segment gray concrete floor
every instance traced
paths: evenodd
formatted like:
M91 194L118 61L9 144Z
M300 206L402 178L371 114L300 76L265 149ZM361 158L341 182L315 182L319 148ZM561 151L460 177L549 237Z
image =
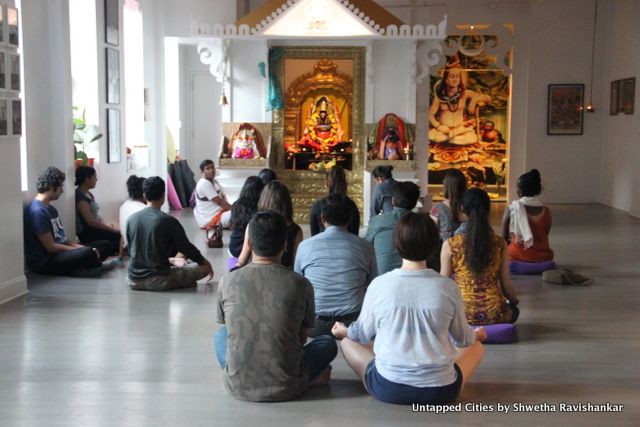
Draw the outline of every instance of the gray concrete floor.
M554 205L551 241L558 263L596 279L591 287L567 287L541 282L540 277L515 277L514 283L520 295L521 315L518 325L521 340L518 344L486 346L486 357L475 377L461 395L462 411L445 414L411 412L411 408L380 403L369 397L339 354L334 363L331 385L313 388L297 401L265 404L237 401L226 393L213 351L212 335L217 328L215 320L216 284L224 269L226 249L205 249L203 233L197 229L189 211L177 213L191 237L213 263L217 275L211 283L199 285L197 290L161 294L129 291L124 268L107 273L103 279L53 278L34 275L29 277L30 294L0 307L0 425L5 426L282 426L464 425L519 426L576 425L602 426L607 424L640 426L640 310L640 258L637 246L640 233L640 221L613 209L597 205ZM591 412L560 412L559 403L612 403L625 405L621 413ZM514 412L522 404L543 404L542 411ZM497 413L497 402L509 406L509 414ZM492 405L483 410L475 404Z

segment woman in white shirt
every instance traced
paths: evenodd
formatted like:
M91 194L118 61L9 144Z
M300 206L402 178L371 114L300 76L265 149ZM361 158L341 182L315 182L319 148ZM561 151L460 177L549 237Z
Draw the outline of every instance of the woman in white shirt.
M144 177L138 177L135 175L131 175L126 182L129 198L119 207L119 220L122 233L122 248L126 249L128 244L126 234L128 218L132 215L147 207L146 205L146 201L143 194L142 185L145 179Z
M363 382L368 392L378 400L398 404L445 404L455 401L461 389L478 368L484 353L481 343L487 336L482 327L474 331L467 323L461 295L455 282L426 267L426 260L439 244L439 230L427 214L409 213L404 215L395 226L394 245L403 260L402 267L378 277L368 287L360 315L348 328L337 321L332 330L333 336L342 340L340 345L346 361Z
M201 162L199 166L202 173L202 178L196 183L195 193L196 205L193 211L195 219L199 227L204 229L208 229L213 227L220 223L223 228L228 228L230 221L230 212L231 206L228 201L222 187L215 178L216 171L215 166L212 160L206 159Z

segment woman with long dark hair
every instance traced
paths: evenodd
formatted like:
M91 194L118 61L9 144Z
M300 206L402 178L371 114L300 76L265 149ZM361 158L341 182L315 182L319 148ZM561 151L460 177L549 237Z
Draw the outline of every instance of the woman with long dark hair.
M285 267L292 268L298 246L303 239L303 232L299 225L293 221L293 211L291 195L286 185L278 180L269 182L262 191L256 211L273 211L279 213L287 222L286 250L282 256L281 262ZM247 232L245 232L244 244L236 266L240 267L248 263L251 253L251 249L248 244Z
M264 186L262 179L257 176L250 176L245 181L238 198L232 206L231 215L232 232L230 237L229 246L229 252L234 257L239 257L243 246L246 228L250 220L257 211L258 202Z
M467 218L466 232L455 235L443 243L441 255L441 274L446 277L452 277L459 285L465 305L465 310L468 323L472 325L486 325L500 323L512 323L517 320L519 313L517 306L518 300L510 279L508 268L508 254L504 240L494 233L489 221L490 207L490 199L485 191L477 188L473 188L464 193L462 201L462 209Z
M327 188L327 195L339 193L347 195L347 181L344 169L340 166L335 166L326 173L325 181ZM312 236L324 231L325 228L321 220L321 198L314 203L310 211L310 230ZM350 221L346 229L353 234L358 235L360 224L360 214L356 204L347 196L349 202Z
M428 260L429 267L440 272L440 251L443 242L451 238L462 223L462 197L467 188L467 183L465 175L459 169L451 169L446 173L443 181L444 199L442 202L434 204L430 212L431 217L439 228L440 245L435 256Z
M451 169L445 175L443 182L444 200L440 203L434 204L430 212L431 217L439 228L439 237L442 242L452 237L462 222L460 217L462 213L462 198L464 193L467 189L467 183L466 178L460 170L456 169Z

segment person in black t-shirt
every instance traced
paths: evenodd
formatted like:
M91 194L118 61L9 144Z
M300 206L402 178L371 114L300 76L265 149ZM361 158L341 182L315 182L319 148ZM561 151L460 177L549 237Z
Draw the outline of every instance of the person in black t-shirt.
M184 229L178 220L159 210L165 199L165 182L158 176L145 179L143 186L143 191L148 207L134 214L129 218L126 231L131 259L128 270L129 283L132 290L164 291L197 286L197 281L205 277L211 279L214 275L210 262L204 258L200 252L188 239ZM179 252L197 264L190 263L180 267L171 265L169 259Z
M38 194L25 208L24 212L25 258L27 266L31 271L52 275L73 275L87 277L95 277L100 276L102 269L102 262L108 255L110 248L109 241L96 241L83 245L68 239L65 234L58 212L50 203L59 199L63 192L63 185L65 178L65 174L55 167L49 167L38 176L37 185ZM104 268L112 267L111 263Z

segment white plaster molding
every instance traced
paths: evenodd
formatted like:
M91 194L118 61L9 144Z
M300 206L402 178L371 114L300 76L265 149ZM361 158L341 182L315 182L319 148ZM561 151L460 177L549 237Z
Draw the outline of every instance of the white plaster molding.
M407 24L399 26L390 25L385 28L382 27L347 0L343 0L340 5L347 10L375 33L371 38L391 38L425 40L444 40L447 35L447 14L442 19L437 25L433 24L422 25L416 24L412 26ZM261 33L270 26L296 2L291 0L251 28L245 24L238 27L234 24L211 24L203 22L198 22L192 15L190 21L190 30L191 36L196 37L208 36L216 38L274 38ZM310 38L322 39L324 37L312 36Z
M19 297L28 293L27 285L27 281L25 275L21 275L17 277L0 284L0 305Z
M373 54L373 41L368 41L366 47L366 83L372 83L374 78Z
M223 83L230 78L230 71L228 53L228 40L208 40L199 43L197 46L197 50L201 62L206 65L209 65L209 71L211 75L215 77L218 82Z
M411 43L410 59L409 72L409 76L411 84L416 84L417 82L417 40L413 40Z
M506 75L510 75L512 70L505 61L507 54L514 44L514 35L507 25L499 24L489 24L480 29L475 29L472 34L475 36L497 36L497 43L494 41L487 41L483 40L480 47L475 50L479 53L484 51L487 55L496 57L496 66L502 70ZM454 38L445 48L446 54L453 54L458 51L469 56L473 56L473 52L465 51ZM454 36L466 36L461 29L461 31L450 35Z
M416 51L416 60L420 68L420 71L415 78L416 84L421 84L425 78L428 78L431 68L439 64L444 57L442 44L438 41L429 40L421 42Z

